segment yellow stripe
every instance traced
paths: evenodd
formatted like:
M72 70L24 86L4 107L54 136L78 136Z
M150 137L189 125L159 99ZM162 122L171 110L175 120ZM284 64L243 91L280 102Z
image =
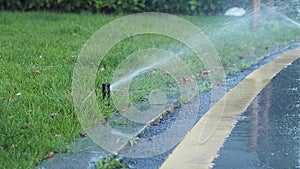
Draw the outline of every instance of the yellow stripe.
M246 77L243 81L230 91L206 113L185 137L181 143L174 150L160 168L163 169L198 169L211 168L213 165L212 160L218 156L218 152L227 137L236 123L237 122L236 117L241 115L247 108L260 91L268 84L273 77L288 65L297 60L300 56L300 48L298 48L293 50L289 51L275 59L269 63L256 70ZM205 131L210 125L213 129L216 125L216 123L220 118L221 113L222 117L214 132L211 136L207 135L208 139L206 142L202 143L199 138L205 138L205 134L211 133Z

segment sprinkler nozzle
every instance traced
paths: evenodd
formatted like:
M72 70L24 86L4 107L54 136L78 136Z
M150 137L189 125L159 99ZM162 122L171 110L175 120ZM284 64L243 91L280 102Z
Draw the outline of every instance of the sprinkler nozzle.
M106 99L108 100L108 106L111 104L109 103L110 97L110 84L108 83L103 83L102 86L102 98L103 100Z

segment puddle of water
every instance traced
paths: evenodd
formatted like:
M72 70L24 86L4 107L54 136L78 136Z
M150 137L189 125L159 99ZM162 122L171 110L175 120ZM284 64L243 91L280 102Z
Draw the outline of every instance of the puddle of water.
M263 90L255 99L247 110L243 115L242 118L238 118L238 123L224 144L224 146L219 152L219 157L214 160L214 168L249 168L253 169L268 168L300 168L300 113L299 104L300 92L298 91L300 84L297 79L300 75L300 59L299 59L277 75Z

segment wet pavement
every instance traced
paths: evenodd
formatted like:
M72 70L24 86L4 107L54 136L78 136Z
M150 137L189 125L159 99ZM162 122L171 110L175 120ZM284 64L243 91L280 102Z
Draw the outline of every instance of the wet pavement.
M289 169L300 168L300 59L299 59L282 71L275 77L270 82L253 101L244 114L240 117L238 122L225 142L223 147L219 151L219 157L214 160L214 169L225 168L239 169L241 168L262 169L276 168L280 169L291 168Z

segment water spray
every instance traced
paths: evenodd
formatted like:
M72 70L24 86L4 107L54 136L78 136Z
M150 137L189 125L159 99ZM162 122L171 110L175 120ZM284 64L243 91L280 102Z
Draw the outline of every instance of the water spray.
M102 99L105 100L106 99L108 101L107 106L110 106L110 83L102 83Z

